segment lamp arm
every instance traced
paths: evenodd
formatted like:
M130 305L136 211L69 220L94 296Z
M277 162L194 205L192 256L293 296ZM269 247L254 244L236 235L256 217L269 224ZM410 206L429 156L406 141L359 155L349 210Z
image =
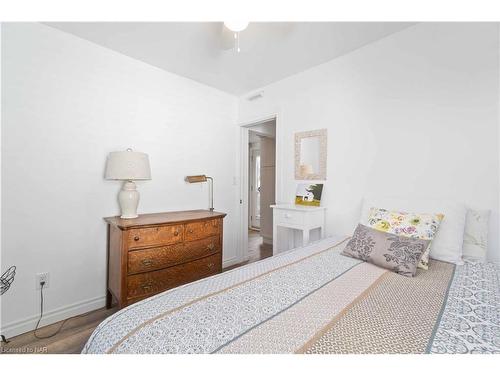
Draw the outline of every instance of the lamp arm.
M206 179L210 181L209 187L210 189L210 205L209 209L210 211L214 211L214 203L213 182L213 178L209 176L207 176Z

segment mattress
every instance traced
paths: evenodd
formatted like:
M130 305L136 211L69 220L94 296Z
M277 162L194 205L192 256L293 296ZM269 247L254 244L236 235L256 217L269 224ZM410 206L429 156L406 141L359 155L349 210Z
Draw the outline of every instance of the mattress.
M349 353L500 353L500 300L499 267L495 264L466 261L462 267L432 260L428 271L419 270L414 278L403 276L340 254L348 238L334 237L165 292L122 309L101 323L93 333L83 349L83 353L314 353L330 354Z

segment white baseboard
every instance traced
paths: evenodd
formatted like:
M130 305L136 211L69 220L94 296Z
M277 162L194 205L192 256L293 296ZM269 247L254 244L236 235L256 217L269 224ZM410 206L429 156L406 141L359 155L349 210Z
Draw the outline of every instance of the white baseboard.
M237 264L241 262L237 257L234 257L223 261L222 269L223 267L223 269L231 266L235 264Z
M105 306L105 296L97 297L66 306L44 313L44 316L40 323L40 327L55 323L59 321L91 311L99 309ZM38 320L39 316L38 314L31 317L12 322L2 326L1 328L1 332L5 337L9 338L34 330L36 324Z

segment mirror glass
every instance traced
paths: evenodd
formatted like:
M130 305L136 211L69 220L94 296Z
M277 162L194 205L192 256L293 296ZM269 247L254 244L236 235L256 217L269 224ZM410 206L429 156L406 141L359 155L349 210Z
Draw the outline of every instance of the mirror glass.
M317 135L316 137L312 137L302 138L300 144L300 167L302 170L303 174L317 174L319 171L319 161L320 157L319 153L320 149L320 139Z
M317 130L295 133L295 178L299 180L326 180L327 141L327 129Z

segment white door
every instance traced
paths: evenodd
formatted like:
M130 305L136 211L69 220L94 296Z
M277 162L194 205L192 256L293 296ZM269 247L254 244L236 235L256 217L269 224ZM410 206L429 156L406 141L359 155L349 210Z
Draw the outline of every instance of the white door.
M261 188L260 193L260 233L265 243L271 244L273 235L273 213L270 207L271 205L275 204L275 140L271 138L262 137L260 145L260 184Z
M261 183L260 172L261 158L259 149L250 149L250 169L249 167L250 177L249 181L250 183L249 189L250 201L250 207L249 211L250 215L250 227L258 229L260 228L260 199Z

